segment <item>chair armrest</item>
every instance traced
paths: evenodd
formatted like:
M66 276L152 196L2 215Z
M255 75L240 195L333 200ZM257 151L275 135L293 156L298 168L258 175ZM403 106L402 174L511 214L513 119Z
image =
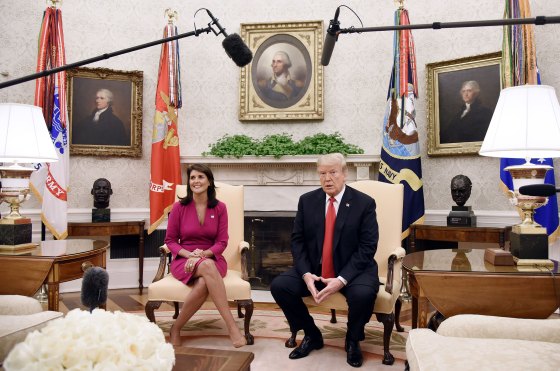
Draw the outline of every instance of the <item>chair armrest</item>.
M247 258L249 251L250 246L248 242L244 241L240 241L239 246L239 252L241 256L241 276L243 280L248 281L249 281L248 270Z
M165 245L160 246L159 248L160 258L157 272L152 282L154 282L158 281L162 279L166 273L166 266L169 268L169 264L171 260L171 257L169 248L164 244ZM167 262L168 258L169 256L169 262ZM170 270L168 269L167 269L168 272Z
M396 265L400 267L400 264L406 253L406 251L401 247L397 247L391 254L388 259L388 265L387 276L385 286L385 291L392 295L393 291L393 283L395 275L395 267ZM398 272L399 275L396 277L400 277L400 273L400 272Z

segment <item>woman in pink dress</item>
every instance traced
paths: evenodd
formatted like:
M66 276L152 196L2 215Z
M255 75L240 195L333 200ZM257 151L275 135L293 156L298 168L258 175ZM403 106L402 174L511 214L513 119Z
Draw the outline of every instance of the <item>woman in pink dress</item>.
M235 322L228 305L223 278L227 272L227 263L222 254L228 244L228 222L227 209L225 204L216 199L216 193L213 174L207 166L200 164L193 164L188 167L187 174L188 179L187 196L174 204L168 219L168 224L165 242L172 254L171 272L175 278L192 287L191 291L187 296L178 317L170 330L170 340L173 345L181 345L180 332L182 327L196 312L206 300L210 296L226 324L233 346L237 348L246 345L246 339L241 333Z

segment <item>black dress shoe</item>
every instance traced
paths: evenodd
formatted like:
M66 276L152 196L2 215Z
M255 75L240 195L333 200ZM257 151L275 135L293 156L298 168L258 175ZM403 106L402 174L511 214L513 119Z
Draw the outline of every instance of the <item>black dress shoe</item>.
M306 335L303 339L300 345L291 352L289 356L290 359L297 359L305 357L309 355L312 350L317 350L323 348L324 344L322 336L314 338Z
M345 344L345 348L347 352L347 363L353 367L361 367L361 366L363 362L363 358L359 343L358 341L347 340Z

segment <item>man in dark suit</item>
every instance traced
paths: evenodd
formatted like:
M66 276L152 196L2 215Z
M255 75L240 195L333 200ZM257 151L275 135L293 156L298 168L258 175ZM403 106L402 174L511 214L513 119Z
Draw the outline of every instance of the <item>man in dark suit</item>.
M294 359L305 357L312 351L323 347L323 337L301 298L310 295L319 304L334 293L340 292L346 297L349 309L346 340L347 362L354 367L361 367L363 360L359 342L365 339L364 327L370 320L379 286L378 269L374 259L378 241L378 229L374 200L365 194L345 185L347 174L346 162L343 155L336 153L321 156L316 164L322 188L306 193L300 197L292 235L291 248L293 257L294 267L276 277L271 284L271 293L283 311L290 325L292 331L304 330L305 335L300 345L290 353L289 358ZM329 228L329 221L332 216L334 227Z

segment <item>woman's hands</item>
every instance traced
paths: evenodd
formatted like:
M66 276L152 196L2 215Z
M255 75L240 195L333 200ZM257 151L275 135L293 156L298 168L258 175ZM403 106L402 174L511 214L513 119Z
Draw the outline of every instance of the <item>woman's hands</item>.
M198 257L189 257L186 262L184 267L184 271L188 273L189 272L194 272L195 266L198 261L199 260L202 258Z
M195 249L195 250L189 253L187 257L187 260L184 267L185 272L193 272L195 268L197 262L201 259L210 257L207 252L210 250Z

